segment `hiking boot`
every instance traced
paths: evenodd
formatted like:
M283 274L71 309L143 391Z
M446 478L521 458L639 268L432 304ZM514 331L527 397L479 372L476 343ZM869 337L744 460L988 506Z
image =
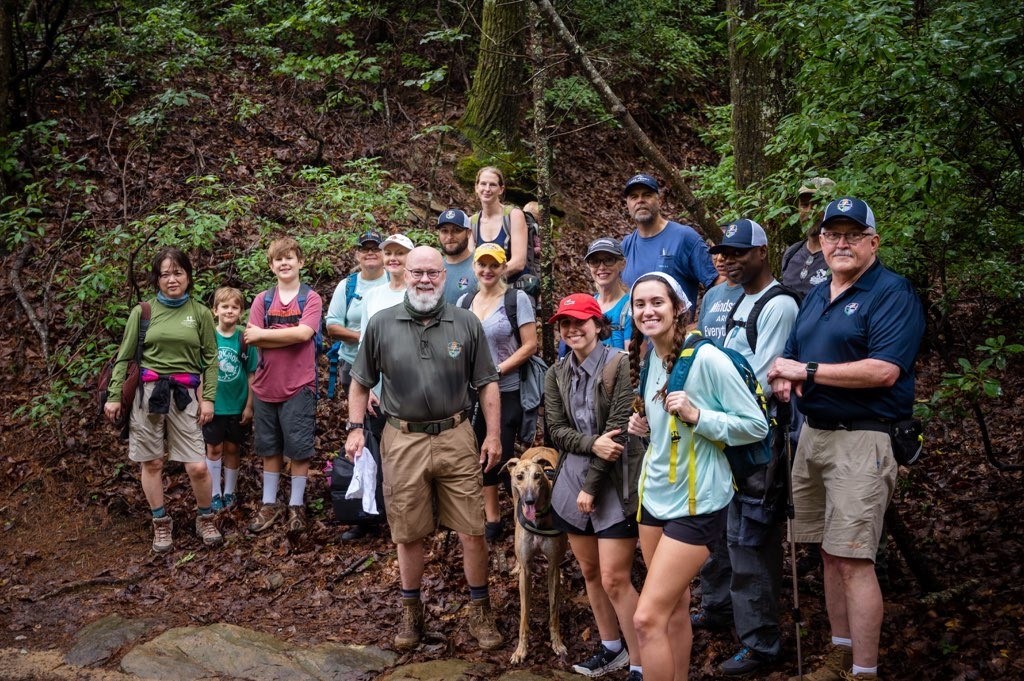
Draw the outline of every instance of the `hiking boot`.
M727 676L741 676L746 675L758 670L772 659L746 646L744 646L734 655L720 665L719 669L721 673Z
M471 599L469 606L469 630L472 636L477 639L478 645L484 650L491 650L501 646L503 642L501 636L496 627L494 617L491 611L489 598Z
M424 611L422 601L417 598L401 598L403 611L401 628L394 638L394 646L399 650L407 650L415 648L420 642L424 628Z
M287 532L290 534L300 534L304 532L306 528L305 506L300 505L288 507Z
M196 520L196 533L202 539L204 546L217 546L223 542L223 536L216 526L213 513L205 515L197 515Z
M225 506L223 500L223 496L219 495L213 495L211 501L211 505L210 507L212 511L217 512L223 510Z
M841 681L843 673L851 669L853 664L852 649L831 645L822 660L822 665L812 672L803 674L804 681ZM791 676L788 681L799 681L800 676Z
M705 630L710 631L727 630L731 624L731 617L727 620L714 616L707 610L702 607L690 614L691 625L693 630Z
M264 531L269 528L280 519L284 512L283 505L276 503L271 504L264 504L250 523L248 527L249 531L255 533L259 533Z
M878 677L877 673L859 673L855 674L851 671L845 670L841 672L841 678L845 681L877 681L879 677Z
M232 493L222 495L222 508L225 510L233 509L237 502L236 494Z
M172 531L173 533L173 522L171 516L164 516L160 518L153 518L152 521L154 529L154 537L152 545L152 550L156 553L164 553L170 551L173 546Z
M619 652L613 652L607 649L603 644L599 644L597 652L591 657L580 663L573 665L572 669L577 673L590 677L599 677L626 666L629 661L629 655L624 645Z
M372 535L376 534L376 528L370 525L359 523L359 524L352 526L341 535L342 541L356 541Z

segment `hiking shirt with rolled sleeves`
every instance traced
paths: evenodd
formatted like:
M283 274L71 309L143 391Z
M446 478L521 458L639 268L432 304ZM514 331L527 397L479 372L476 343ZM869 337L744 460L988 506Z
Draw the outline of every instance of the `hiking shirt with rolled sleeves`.
M360 273L354 272L338 284L331 299L325 321L326 326L337 325L355 332L361 332L361 325L364 308L364 301L370 291L380 286L388 284L389 279L386 273L373 280L365 280ZM350 364L354 361L358 347L358 343L341 342L338 358ZM352 277L357 277L355 291L356 295L346 307L348 281Z
M778 295L766 303L757 318L756 352L752 352L748 342L746 329L737 325L726 336L724 346L740 353L748 362L756 375L766 399L770 397L772 390L767 378L767 373L775 359L782 355L796 319L799 309L797 302L789 295ZM780 285L775 279L757 294L746 295L736 309L734 316L735 322L745 322L755 303L771 288Z
M707 514L724 508L733 497L733 478L730 466L722 450L725 445L740 445L756 442L766 437L768 427L760 407L732 362L723 352L710 344L706 344L695 355L684 388L692 404L701 410L696 426L691 427L679 421L677 425L680 437L673 462L669 416L662 400L655 400L655 394L665 384L667 377L663 362L653 351L649 356L651 364L644 389L644 400L651 433L651 443L645 455L639 484L642 505L657 519L668 520L686 516ZM694 491L695 509L690 508L690 489ZM693 446L693 462L690 458L691 442Z
M622 275L624 281L629 288L640 276L655 271L660 271L670 275L676 279L692 304L696 303L699 285L709 288L718 278L718 273L711 260L707 245L694 229L669 220L664 229L652 237L641 237L637 229L623 239L621 247L626 259L626 265Z
M784 352L786 358L802 362L814 361L823 364L847 363L874 358L900 367L900 373L893 387L855 388L828 386L815 382L810 386L804 384L803 393L797 404L800 411L811 418L826 422L880 419L897 420L911 418L914 401L914 365L925 327L924 313L919 298L908 280L886 268L877 260L852 285L831 302L830 279L812 289L804 300Z
M351 371L352 379L368 389L382 379L383 385L381 408L385 414L407 421L433 421L446 419L471 407L469 388L481 389L485 385L498 380L498 373L493 363L480 322L472 312L447 304L438 317L433 317L425 324L410 315L403 303L384 309L373 315L364 331L361 344Z
M305 388L316 391L316 350L314 338L279 348L259 348L260 359L252 387L255 396L265 403L279 403L287 401ZM305 307L298 322L294 324L276 324L270 327L274 329L289 328L300 325L307 326L315 332L320 328L322 313L322 298L310 288ZM269 312L276 316L300 316L299 293L286 305L280 301L280 291L275 291ZM264 304L265 292L260 292L254 299L250 309L249 324L261 328L266 328Z
M243 332L241 328L236 327L230 335L224 336L219 329L215 329L217 345L217 390L214 411L214 415L241 415L248 400L249 376L255 372L259 362L259 350L255 347L247 347L247 357L244 363L241 357L241 344Z
M724 347L726 324L729 313L744 291L741 285L730 285L730 282L724 282L714 286L706 291L702 300L697 328L701 331L703 337L714 342L719 347Z
M143 349L142 366L162 376L178 373L200 374L202 379L202 400L214 402L217 390L217 342L215 336L215 322L209 308L191 299L178 307L168 307L154 299L150 300L151 318ZM119 403L128 361L134 358L142 307L136 305L130 312L108 389L109 401Z
M473 259L471 254L459 262L451 265L446 259L444 265L446 272L444 294L445 302L455 305L460 297L477 289L477 283L473 268Z

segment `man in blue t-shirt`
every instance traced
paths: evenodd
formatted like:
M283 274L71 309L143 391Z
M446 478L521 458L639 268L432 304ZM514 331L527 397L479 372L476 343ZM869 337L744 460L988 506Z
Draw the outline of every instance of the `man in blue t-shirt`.
M697 301L698 287L707 289L717 283L724 282L725 278L719 276L712 263L706 244L693 228L668 220L661 215L660 189L656 180L648 174L636 174L628 180L623 191L627 210L636 227L622 242L622 250L626 258L623 280L629 288L638 277L653 271L661 271L674 277L691 301Z
M914 362L926 327L922 306L909 281L885 268L877 258L879 243L874 214L863 200L845 196L827 204L819 237L832 276L808 292L782 356L775 361L768 373L776 398L786 401L794 389L800 397L798 408L806 417L792 469L792 490L795 512L794 541L820 543L825 575L825 600L832 631L832 647L815 678L838 678L841 672L853 679L877 679L878 651L884 604L873 564L882 529L882 520L895 485L897 470L890 434L894 424L911 418L914 400Z

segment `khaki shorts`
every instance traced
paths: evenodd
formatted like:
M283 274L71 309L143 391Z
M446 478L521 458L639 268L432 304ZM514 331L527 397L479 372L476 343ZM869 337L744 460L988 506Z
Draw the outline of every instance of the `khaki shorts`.
M440 524L467 535L483 535L485 520L479 451L471 423L466 421L436 436L414 433L404 433L390 425L385 426L381 441L384 498L392 539L396 543L408 543L428 536L438 528L434 515L435 506Z
M795 541L821 543L824 552L841 557L874 560L882 531L884 514L894 489L898 468L893 456L889 434L871 431L817 430L805 424L802 430L792 472L795 519Z
M191 391L192 400L183 411L179 411L171 398L168 414L150 414L147 407L150 396L156 383L145 383L143 400L134 399L131 413L129 433L129 459L136 462L143 462L161 459L167 454L170 460L191 463L205 462L206 447L198 420L199 403L195 391Z

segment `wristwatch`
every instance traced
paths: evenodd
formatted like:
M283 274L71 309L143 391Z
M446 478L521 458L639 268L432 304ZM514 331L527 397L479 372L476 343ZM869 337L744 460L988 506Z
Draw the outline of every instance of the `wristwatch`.
M806 370L805 389L813 385L816 373L818 369L819 365L817 362L806 362Z
M346 423L346 431L350 432L354 430L363 430L365 427L364 423L356 423L350 421Z

